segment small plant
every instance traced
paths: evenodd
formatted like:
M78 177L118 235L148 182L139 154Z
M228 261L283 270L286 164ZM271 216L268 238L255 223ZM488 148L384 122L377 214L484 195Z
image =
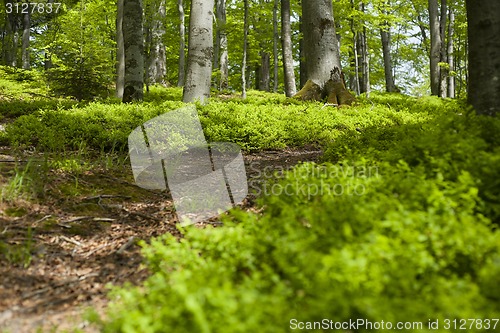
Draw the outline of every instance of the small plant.
M33 242L33 238L32 229L28 227L25 239L21 243L17 244L10 244L1 239L0 240L0 254L11 264L16 265L20 265L24 268L26 268L31 264L32 260L32 254L34 247Z

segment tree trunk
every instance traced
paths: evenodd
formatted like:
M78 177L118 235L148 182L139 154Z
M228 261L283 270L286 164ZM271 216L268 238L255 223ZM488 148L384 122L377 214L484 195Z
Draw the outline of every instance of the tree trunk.
M166 52L163 40L165 33L165 29L163 23L166 14L165 5L165 0L161 0L158 4L158 8L154 8L153 12L151 34L148 67L148 82L153 84L158 83L164 85L166 84Z
M498 42L500 34L500 2L497 0L466 0L468 25L469 47L469 82L468 99L469 103L473 105L478 114L488 115L492 116L500 112L500 42Z
M302 2L304 34L304 49L306 64L307 79L312 81L321 87L330 79L330 73L335 67L341 68L338 44L336 37L332 6L332 1L328 0L308 0Z
M451 6L449 9L448 38L448 43L447 47L448 61L449 71L454 72L448 76L448 97L455 98L455 82L454 53L454 45L453 41L454 33L454 25L455 21L454 10Z
M303 19L301 14L299 17L299 29L300 33L299 48L299 54L300 58L299 62L300 82L300 86L302 87L306 84L307 80L307 76L305 60L304 45L304 38ZM301 1L298 2L301 3Z
M193 102L198 99L203 104L210 96L211 77L212 69L213 45L212 21L213 17L214 0L192 0L191 7L189 34L187 74L183 94L183 102Z
M358 63L360 71L360 93L365 93L367 97L369 97L370 91L369 66L369 57L367 41L366 34L366 28L363 22L363 30L358 34L358 38L359 37L357 46L359 47L358 52L359 59ZM363 14L365 10L365 6L363 2L359 2L359 11Z
M287 97L292 97L296 92L295 76L293 62L293 55L291 34L290 11L290 0L281 0L281 23L282 41L283 63L284 70L285 92Z
M179 52L178 78L177 86L184 86L185 82L185 16L184 11L183 0L178 0L178 11L180 23L179 24L179 36L180 34Z
M351 66L352 68L349 79L350 84L350 88L354 91L356 95L360 95L360 83L359 66L358 47L357 43L358 39L358 34L356 30L353 17L348 21L350 21L350 26L353 37L352 42L352 51L350 52L351 60ZM351 0L351 10L355 10L354 0Z
M116 72L117 70L116 83L116 97L122 99L123 97L124 86L125 66L125 56L123 34L123 12L124 0L118 0L117 3L116 33L116 37L117 49L116 48L117 55Z
M22 68L25 69L30 69L30 32L31 24L30 15L30 11L27 11L29 12L23 14L23 24L22 47Z
M430 72L431 94L439 97L440 87L440 67L439 67L441 47L441 39L439 17L439 11L438 4L437 0L428 0L428 5L430 25L430 37L431 41L430 54Z
M440 55L440 63L447 63L447 50L446 37L447 5L447 0L441 0L440 25L440 38L441 42ZM440 85L439 96L444 98L447 97L447 93L448 89L447 86L447 81L449 70L446 69L446 67L440 66Z
M6 17L5 26L5 34L3 47L4 53L4 57L6 65L16 67L17 63L17 51L18 29L17 18L13 9L11 13L7 13ZM6 1L6 3L13 3L13 1Z
M125 56L125 69L123 102L139 101L143 99L144 73L144 62L143 23L142 19L143 9L141 0L124 0L123 23L123 32Z
M393 75L393 71L391 54L390 47L390 29L387 22L381 30L381 36L383 52L384 68L386 87L386 92L396 92L396 88Z
M259 68L259 81L258 79L259 90L269 92L270 90L270 54L267 52L261 52L261 64Z
M247 57L247 51L248 29L248 0L244 0L244 30L243 51L242 72L242 98L245 99L246 97L246 89L247 81L246 83Z
M273 92L277 93L278 87L278 63L279 59L278 50L279 35L278 30L278 6L279 0L274 0L273 13L273 57L274 55L273 64L273 69L274 73L273 78Z
M220 75L218 84L218 88L220 91L224 90L228 88L228 48L226 28L226 5L225 0L217 0L216 3L217 30L216 37L216 45L217 51L215 52L214 67L216 64L220 72Z
M332 8L332 0L310 0L302 2L303 19L304 29L304 49L306 64L306 68L308 80L302 89L294 97L304 100L320 100L327 96L329 103L336 104L350 104L354 101L354 97L345 89L341 72L340 58Z

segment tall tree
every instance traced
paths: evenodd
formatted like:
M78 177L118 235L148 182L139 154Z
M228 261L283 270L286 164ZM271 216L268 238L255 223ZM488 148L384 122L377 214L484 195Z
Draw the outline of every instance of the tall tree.
M386 88L386 92L393 92L397 91L394 80L393 71L391 51L391 44L390 25L388 20L383 20L380 31L381 37L383 58L384 62L384 69ZM383 8L382 12L383 16L388 14L387 9ZM383 3L383 6L389 6L388 0Z
M283 61L284 72L285 88L285 92L287 97L295 96L296 90L295 75L294 71L293 60L293 56L291 32L290 11L290 0L281 0L281 27L282 39Z
M302 7L304 34L304 49L306 65L307 81L303 88L296 95L296 97L305 100L319 100L328 95L328 102L332 104L350 104L354 101L354 97L345 89L341 67L338 41L335 29L332 4L332 0L309 0L307 1L302 1Z
M31 21L31 17L29 9L27 12L23 13L23 23L22 46L22 52L21 50L22 58L22 68L25 69L29 69L30 67L30 39Z
M123 23L123 33L125 57L125 66L124 85L123 102L139 101L143 99L144 73L144 56L143 27L142 15L143 11L142 0L124 0Z
M273 11L273 75L273 92L277 92L278 86L278 43L279 39L278 26L278 6L279 0L274 0Z
M192 0L191 7L188 48L188 58L186 80L183 92L183 102L193 102L197 100L203 103L210 97L211 76L212 70L213 46L213 30L212 25L214 4L214 0Z
M246 77L247 63L248 31L249 30L248 23L248 0L244 0L244 29L243 50L242 72L242 98L245 99L246 97L246 84L247 86Z
M261 59L260 65L258 69L258 90L265 91L270 91L270 55L269 53L265 51L261 51L260 53Z
M439 63L441 59L441 45L440 18L439 11L438 0L428 0L428 4L430 27L430 38L431 42L430 53L430 72L431 94L438 96L440 95L440 68Z
M479 114L490 115L492 116L500 113L500 6L500 1L496 0L467 0L466 2L468 25L469 47L469 83L468 100L474 107Z
M308 0L302 2L302 8L304 35L304 49L306 65L307 79L312 81L322 87L330 78L330 73L335 67L341 68L339 51L335 28L332 5L332 1L328 0Z
M228 49L228 44L226 28L226 0L216 0L216 16L217 20L216 43L216 49L214 63L218 65L214 67L219 68L220 74L218 85L218 89L221 91L228 88L228 74L229 70Z
M165 33L164 22L166 14L165 4L165 0L161 0L152 4L152 11L150 19L150 25L148 28L149 42L148 49L148 70L147 74L149 83L159 83L165 85L166 83L165 76L166 78L166 53L165 46L163 41Z
M179 25L179 33L180 37L179 48L179 54L178 75L178 79L177 86L184 86L185 82L185 18L183 0L178 0L177 7L178 5Z
M447 24L446 26L447 18L447 0L441 0L440 15L440 39L441 43L440 48L440 66L439 76L440 74L439 81L440 79L439 88L439 97L447 97L447 90L448 92L447 84L447 80L449 71L446 66L442 66L447 63L447 45L446 40Z
M455 76L454 71L455 73L454 62L454 42L453 40L454 36L454 32L455 16L453 7L449 7L448 40L447 46L448 64L449 69L448 78L448 97L455 98Z
M124 0L117 0L116 35L116 72L116 89L115 93L116 97L121 99L123 98L125 69L125 55L123 35L123 12Z
M362 27L361 31L357 34L358 38L357 46L358 48L358 58L359 56L358 64L360 73L359 77L360 81L360 93L365 93L367 97L369 96L371 87L370 84L370 68L368 46L367 40L366 23L362 20ZM364 14L365 10L365 6L364 2L359 2L359 9L360 13Z
M5 30L3 38L3 47L5 63L9 66L16 67L17 65L17 51L19 35L18 32L18 22L17 13L12 9L7 15L5 22ZM7 0L5 4L10 4L12 7L15 2L11 0Z

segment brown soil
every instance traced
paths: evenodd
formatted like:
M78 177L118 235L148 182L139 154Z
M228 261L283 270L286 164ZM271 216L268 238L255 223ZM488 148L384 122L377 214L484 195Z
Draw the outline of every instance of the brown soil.
M180 236L175 226L177 221L172 202L167 193L142 189L134 184L129 166L112 172L98 168L84 172L77 177L60 172L44 171L50 176L41 184L35 200L20 200L0 203L0 247L0 280L0 332L59 332L78 328L85 332L98 332L84 318L85 309L92 308L102 313L107 303L107 284L120 285L126 282L138 284L148 276L147 270L141 265L142 259L138 242L166 233ZM322 152L312 146L297 150L270 151L246 155L245 160L250 189L255 189L275 172L280 172L302 161L317 161ZM13 158L7 155L0 155L0 184L5 187L14 167ZM255 195L249 195L243 204L244 209L252 209Z

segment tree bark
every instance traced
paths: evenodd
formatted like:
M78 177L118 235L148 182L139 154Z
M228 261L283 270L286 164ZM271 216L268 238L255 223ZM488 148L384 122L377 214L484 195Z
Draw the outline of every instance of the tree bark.
M299 28L300 32L299 49L299 54L300 58L299 63L300 81L299 83L302 88L305 84L307 80L307 76L305 60L304 46L304 42L303 21L302 16L303 15L299 16Z
M165 33L165 29L163 23L166 15L165 0L160 0L158 6L153 8L153 12L151 32L148 67L148 82L153 84L158 83L164 85L166 84L166 52L163 40Z
M454 27L455 19L454 10L451 6L449 9L448 38L447 50L448 60L449 71L454 72L448 76L448 97L455 98L455 83L454 52L454 44L453 40L454 36Z
M261 52L261 64L259 68L259 72L258 89L262 91L266 91L269 92L270 90L270 54L267 52Z
M447 53L446 34L447 28L446 30L447 12L447 0L441 0L440 25L440 38L441 42L440 49L440 61L442 64L447 63ZM447 81L449 70L445 67L440 65L440 83L439 96L444 98L447 97L447 92L448 90L447 85Z
M396 92L397 90L394 79L393 72L392 60L391 51L391 44L390 25L388 21L384 21L382 25L380 30L382 46L384 65L384 70L386 86L386 92ZM387 10L382 8L382 13L387 16ZM383 4L389 7L389 3L388 1Z
M320 100L326 97L328 102L332 104L350 104L354 101L354 97L346 90L341 70L338 42L336 34L331 0L310 0L302 2L304 34L304 49L306 64L306 68L308 80L301 90L294 97L304 100Z
M139 101L143 99L144 75L144 54L143 31L143 22L142 20L143 8L141 0L124 0L123 23L123 32L125 56L125 66L124 87L123 102Z
M500 112L500 45L500 2L497 0L466 0L468 25L469 47L469 79L468 100L473 106L478 114L494 116Z
M29 12L23 14L23 24L22 47L22 68L25 69L30 69L30 34L31 22L30 11L27 11Z
M440 67L439 67L441 47L441 36L440 32L439 11L438 4L437 0L428 0L428 5L430 25L430 37L431 41L430 54L430 72L431 94L439 97L440 89Z
M332 6L332 1L328 0L309 0L302 1L304 36L304 49L306 65L307 79L312 81L322 87L330 78L330 73L335 67L341 68L339 52L335 29Z
M290 0L281 0L281 21L282 43L283 61L284 73L285 89L285 93L287 97L291 97L296 94L296 89L295 76L293 62L293 55L291 33L290 10Z
M183 102L193 102L198 100L203 104L210 96L211 77L212 69L213 45L212 21L213 17L214 0L192 0L191 5L190 23L189 30L188 59L186 80L183 93Z
M244 0L244 30L243 51L242 72L242 98L245 99L246 97L246 89L247 81L246 83L247 57L247 52L248 30L248 0Z
M279 35L278 30L278 6L279 0L274 0L273 13L273 58L274 56L273 63L273 92L277 93L278 87L278 63L279 59L278 50Z
M369 76L370 72L369 57L367 41L366 34L366 28L363 28L363 32L360 35L360 41L359 46L360 44L361 68L361 73L360 92L365 93L368 98L370 93L371 88L370 83L370 78Z
M390 31L383 28L381 31L381 35L383 51L384 67L385 78L386 86L386 92L396 92L397 90L394 79L393 74L392 60L390 46Z
M117 3L116 33L116 40L117 46L116 53L117 51L116 76L116 97L122 99L123 97L124 87L125 65L125 53L124 49L123 28L123 12L124 0L118 0Z
M17 65L17 58L18 28L17 17L14 9L11 13L7 13L6 17L5 26L5 34L3 46L5 63L9 66L16 67ZM13 3L13 1L6 1L6 3Z
M178 11L180 23L179 24L179 36L180 34L179 52L178 78L177 86L184 86L185 82L185 16L184 11L183 0L178 0Z
M220 72L220 76L218 82L218 88L220 91L224 90L228 88L228 45L226 27L226 4L225 0L216 0L216 16L217 20L216 45L217 50L215 53L215 63Z

